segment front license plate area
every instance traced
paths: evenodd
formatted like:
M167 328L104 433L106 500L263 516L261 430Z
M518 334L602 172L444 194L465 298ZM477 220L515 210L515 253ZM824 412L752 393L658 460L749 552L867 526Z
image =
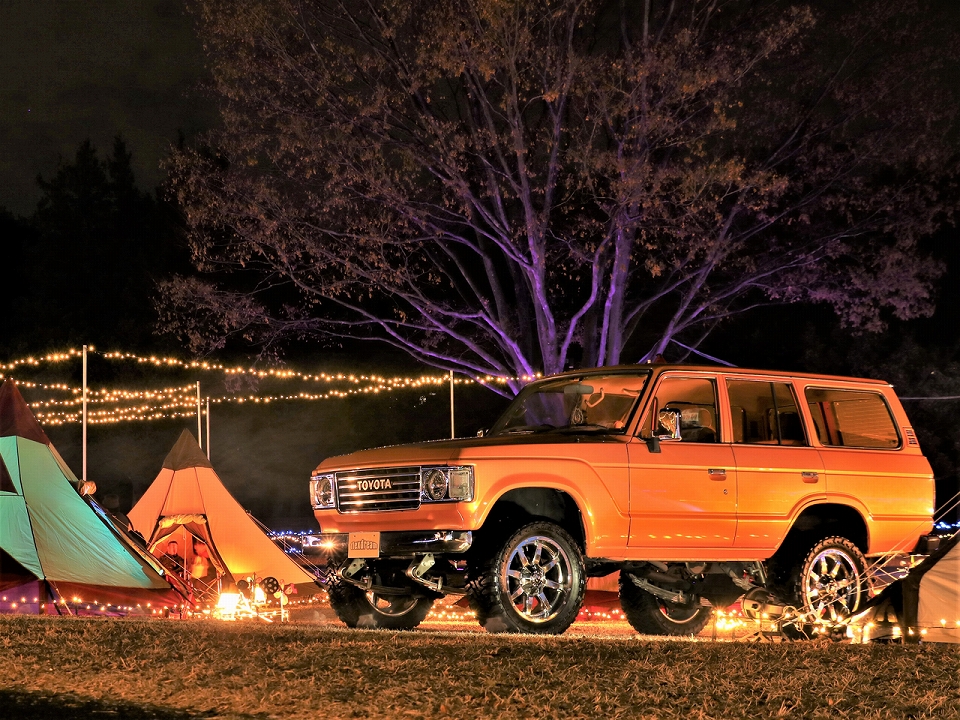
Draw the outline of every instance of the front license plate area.
M348 539L348 558L378 558L380 554L380 532L350 532Z

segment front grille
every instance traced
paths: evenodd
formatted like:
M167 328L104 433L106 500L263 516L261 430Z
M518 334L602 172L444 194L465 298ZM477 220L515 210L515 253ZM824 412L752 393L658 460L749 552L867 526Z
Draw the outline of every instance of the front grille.
M349 471L336 473L336 489L337 507L340 512L363 512L397 510L410 510L419 508L421 495L420 466L415 467L383 468Z

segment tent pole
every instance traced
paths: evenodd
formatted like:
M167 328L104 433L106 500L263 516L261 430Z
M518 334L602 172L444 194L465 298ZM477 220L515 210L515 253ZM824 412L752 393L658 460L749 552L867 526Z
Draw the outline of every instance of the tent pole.
M196 381L196 397L197 419L197 423L198 431L197 435L199 446L203 449L202 421L200 386L200 381Z
M87 477L87 430L88 410L87 406L88 402L87 377L88 371L88 347L85 343L82 347L82 481L86 483Z
M208 396L206 399L206 445L207 459L210 460L210 399Z
M451 439L456 438L455 430L454 409L454 374L453 370L449 370L450 396L450 425Z

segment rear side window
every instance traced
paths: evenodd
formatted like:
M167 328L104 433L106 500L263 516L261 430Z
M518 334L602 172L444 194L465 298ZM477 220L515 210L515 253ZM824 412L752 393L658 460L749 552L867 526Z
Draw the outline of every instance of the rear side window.
M884 449L894 449L900 446L900 439L893 417L882 395L878 393L814 388L807 388L804 393L815 424L820 442L824 445Z
M806 438L796 400L788 383L739 380L727 380L727 387L730 404L734 443L750 444L793 445L806 445Z

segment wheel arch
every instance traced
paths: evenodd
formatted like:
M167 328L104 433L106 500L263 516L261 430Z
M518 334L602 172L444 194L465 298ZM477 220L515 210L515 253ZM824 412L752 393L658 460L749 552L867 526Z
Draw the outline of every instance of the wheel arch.
M867 523L860 511L849 505L837 503L818 503L807 507L798 515L777 551L780 554L815 540L835 535L844 537L852 541L865 556L869 548L869 533Z
M482 525L476 533L482 538L499 539L506 536L527 523L541 520L554 522L569 533L578 544L582 553L586 553L587 531L584 521L584 515L579 504L572 494L565 489L547 486L526 486L511 488L498 497L491 507Z

